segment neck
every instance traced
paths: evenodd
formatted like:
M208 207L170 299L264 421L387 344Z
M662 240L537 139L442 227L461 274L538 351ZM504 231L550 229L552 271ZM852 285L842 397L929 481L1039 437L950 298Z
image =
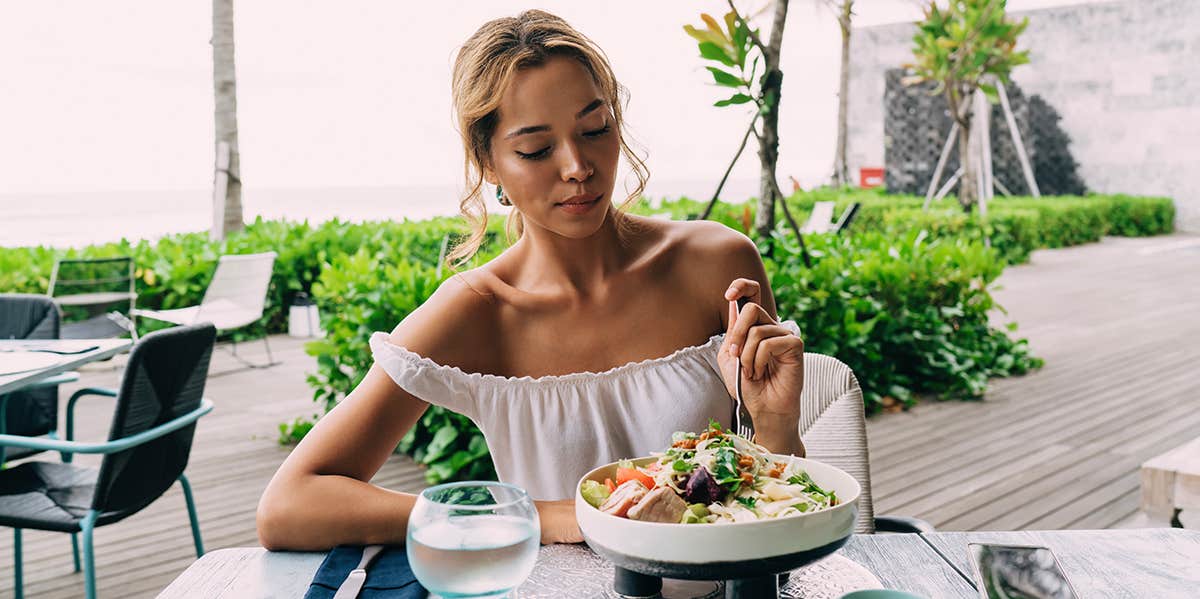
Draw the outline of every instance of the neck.
M609 208L608 214L599 230L589 237L578 239L567 238L552 232L527 223L521 238L515 245L523 271L524 286L531 288L550 288L562 290L579 299L603 295L603 289L610 277L622 269L627 261L627 250L620 241L617 229L615 208Z

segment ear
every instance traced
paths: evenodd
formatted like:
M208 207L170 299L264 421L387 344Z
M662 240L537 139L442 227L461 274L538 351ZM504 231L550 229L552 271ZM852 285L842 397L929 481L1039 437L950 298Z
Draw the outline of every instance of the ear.
M480 156L480 167L483 179L488 183L492 185L496 185L499 184L499 179L495 171L492 167L491 155Z

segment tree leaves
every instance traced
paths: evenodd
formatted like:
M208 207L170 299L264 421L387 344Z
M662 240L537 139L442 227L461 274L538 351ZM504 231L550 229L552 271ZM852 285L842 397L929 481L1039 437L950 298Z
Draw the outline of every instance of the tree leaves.
M724 106L740 104L751 102L754 99L746 94L738 93L727 99L716 102L714 106L720 107Z
M734 75L724 71L716 67L706 67L713 75L715 82L719 85L736 88L746 85L746 82Z
M707 65L706 69L712 74L715 84L719 86L739 89L739 93L730 98L716 102L714 106L725 106L743 104L752 101L756 95L753 84L760 53L756 53L753 64L748 71L745 66L754 48L750 31L744 20L731 10L723 16L723 23L707 13L699 15L704 27L685 25L682 29L696 41L701 58L721 64L721 67Z
M700 53L703 58L717 61L727 66L736 66L734 60L727 54L723 48L712 42L700 42L699 47Z
M925 12L925 19L919 23L913 38L914 61L906 66L912 73L904 79L906 84L929 80L944 82L946 89L966 99L980 84L986 75L994 76L1003 81L1007 81L1012 69L1017 66L1028 63L1028 51L1016 51L1017 38L1028 26L1028 18L1016 21L1007 19L1002 2L998 6L991 0L954 0L943 10L931 1ZM995 102L996 93L984 92Z

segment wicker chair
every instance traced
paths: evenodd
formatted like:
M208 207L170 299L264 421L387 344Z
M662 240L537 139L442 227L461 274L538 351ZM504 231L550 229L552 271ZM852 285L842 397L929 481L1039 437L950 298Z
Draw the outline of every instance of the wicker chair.
M836 466L853 476L862 487L859 505L859 514L855 533L890 532L933 532L933 526L919 519L896 516L875 516L872 502L868 448L862 391L854 374L848 366L833 357L817 354L805 353L805 384L802 396L802 418L800 432L805 444L808 457Z

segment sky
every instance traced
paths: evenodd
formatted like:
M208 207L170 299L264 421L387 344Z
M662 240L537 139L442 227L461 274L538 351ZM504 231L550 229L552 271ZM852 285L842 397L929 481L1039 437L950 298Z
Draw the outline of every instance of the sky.
M536 7L558 14L601 45L632 97L626 115L629 132L648 157L653 189L664 190L674 181L717 180L732 156L750 115L745 107L715 108L711 103L721 98L683 25L699 22L699 12L722 13L727 5L716 1L492 1L454 2L238 0L235 4L238 115L243 181L248 189L462 185L462 150L452 122L449 81L454 51L484 21ZM212 178L213 111L210 37L211 2L0 0L0 193L209 189ZM779 179L793 176L808 186L827 179L831 168L835 134L840 41L833 13L818 0L792 0L783 47L784 92L781 110ZM856 26L915 20L921 11L913 0L858 0ZM757 178L757 160L750 147L731 176L733 180ZM1010 11L1076 3L1072 0L1009 0ZM765 34L770 26L768 13L760 24ZM763 7L762 0L738 6Z

